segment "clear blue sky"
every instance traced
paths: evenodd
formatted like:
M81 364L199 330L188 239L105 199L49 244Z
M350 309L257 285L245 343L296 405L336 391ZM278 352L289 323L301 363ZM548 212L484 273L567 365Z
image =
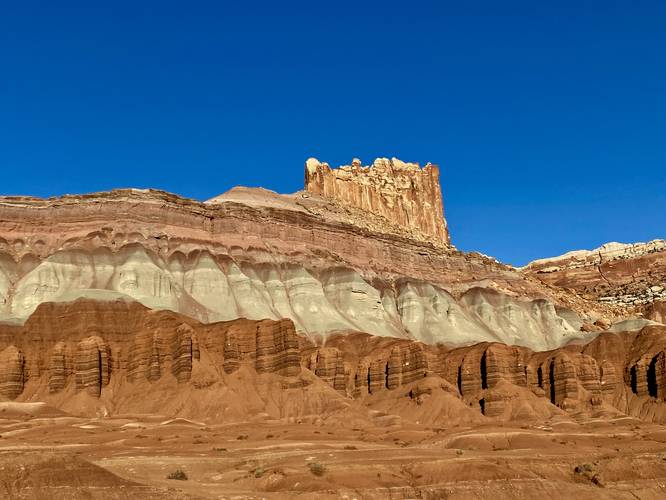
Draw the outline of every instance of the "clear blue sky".
M441 165L446 212L454 243L461 249L482 251L514 264L608 241L637 241L666 236L666 1L451 2L166 2L35 2L3 2L0 17L0 193L44 196L128 187L154 187L204 200L237 185L261 186L285 193L302 188L304 160L311 155L336 166L357 157L369 163L379 155Z

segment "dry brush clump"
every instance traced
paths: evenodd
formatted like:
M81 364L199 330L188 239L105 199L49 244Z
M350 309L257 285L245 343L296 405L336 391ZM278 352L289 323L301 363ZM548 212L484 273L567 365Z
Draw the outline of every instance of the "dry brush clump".
M173 472L172 472L167 475L167 479L178 480L188 480L188 476L187 475L183 470L179 469L178 469Z
M588 481L599 487L604 487L602 481L601 476L598 472L594 464L585 463L578 465L574 468L574 473L576 476Z
M326 470L325 466L322 464L317 462L313 462L308 464L308 467L311 473L316 476L322 476L325 474Z

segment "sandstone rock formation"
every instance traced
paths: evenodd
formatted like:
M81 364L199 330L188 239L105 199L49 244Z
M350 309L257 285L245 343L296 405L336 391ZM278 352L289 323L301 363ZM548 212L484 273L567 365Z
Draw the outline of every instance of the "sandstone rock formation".
M23 353L13 345L4 348L0 353L0 395L12 400L23 392L26 375L25 370L25 361Z
M573 290L586 298L608 304L624 306L642 306L661 300L666 300L666 240L659 239L644 243L627 244L609 243L591 251L572 251L561 256L533 261L523 268L524 272L546 283Z
M437 167L402 163L394 159L333 169L312 159L306 166L306 191L284 196L261 189L239 188L202 203L153 190L125 190L44 200L27 197L0 198L0 395L6 399L27 400L43 399L60 408L86 412L154 411L163 406L178 415L204 408L218 419L251 411L280 417L329 404L338 411L388 398L420 406L437 399L433 413L461 408L496 419L536 418L559 413L621 412L653 421L666 420L663 401L666 392L664 312L659 301L666 252L659 241L629 247L609 245L595 253L574 254L517 270L477 253L461 253L451 246L443 214ZM641 288L651 299L626 301L618 294ZM640 319L612 325L615 321L643 313L655 323Z
M483 343L457 348L429 345L411 340L372 336L361 333L338 333L327 339L325 347L297 334L291 320L235 320L207 325L171 311L153 311L138 303L123 300L101 301L82 299L73 302L41 304L23 326L0 324L0 396L21 401L44 400L57 407L81 412L92 411L80 395L99 401L106 411L145 411L145 403L137 394L150 394L150 408L158 408L185 393L188 406L176 406L182 412L229 403L206 394L208 388L224 395L231 384L239 383L254 394L262 377L278 377L281 381L270 390L273 411L284 412L279 405L295 403L279 393L301 387L327 386L334 393L318 392L316 398L367 401L408 398L418 405L427 405L430 398L445 394L448 402L474 409L480 415L505 420L535 419L559 412L581 415L624 413L650 421L666 422L666 326L647 326L639 332L603 333L587 344L571 345L550 351L535 352L527 348L496 343Z
M451 243L443 211L443 206L438 167L429 163L422 169L418 164L402 162L396 158L391 159L377 158L371 166L363 166L356 158L351 165L331 169L327 163L321 163L312 157L306 163L305 176L305 190L310 193L336 200L345 206L355 207L372 214L383 217L390 224L396 224L410 229L412 233L424 239L447 245Z
M75 362L76 390L86 389L92 396L99 396L103 387L109 384L111 373L110 349L100 336L91 336L82 340L78 343L75 355Z
M138 303L121 300L102 302L80 299L70 303L49 303L39 306L23 326L0 325L0 394L12 400L24 392L24 383L31 379L44 379L49 394L58 394L71 385L77 391L87 391L91 396L99 397L113 379L125 380L130 383L156 382L166 377L178 384L189 382L195 364L201 357L199 338L209 354L228 373L232 373L246 363L259 373L273 373L286 376L297 375L300 371L299 339L290 320L264 321L240 320L201 326L197 321L166 311L151 311ZM26 360L24 350L30 353Z
M46 200L24 197L4 197L0 208L0 321L24 321L41 303L73 300L79 297L108 300L126 296L151 308L177 311L204 322L226 321L242 317L250 319L292 319L298 331L316 339L341 331L360 331L376 335L418 339L428 343L463 344L485 340L524 345L537 349L554 348L571 339L587 337L579 328L588 316L618 318L617 312L523 276L520 272L478 254L466 254L419 237L416 230L378 222L362 210L310 194L279 195L261 190L238 190L204 204L157 191L127 190ZM152 345L154 378L161 345Z

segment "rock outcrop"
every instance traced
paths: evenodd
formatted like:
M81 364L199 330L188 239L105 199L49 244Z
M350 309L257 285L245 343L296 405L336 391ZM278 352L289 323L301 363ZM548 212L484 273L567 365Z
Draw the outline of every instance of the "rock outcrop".
M535 260L522 269L527 274L549 284L575 291L585 298L595 300L605 304L627 307L641 307L662 300L666 300L666 240L659 239L644 243L625 244L617 243L609 243L590 251L573 251L557 257Z
M648 307L646 313L646 317L651 320L659 323L666 324L666 300L660 300L653 303Z
M42 303L74 300L79 297L104 300L131 298L151 308L177 311L208 324L243 317L256 320L290 318L298 331L315 340L340 331L360 331L376 335L418 339L428 343L466 344L482 341L514 343L545 350L575 338L586 338L579 328L589 311L589 303L569 293L542 284L479 254L466 254L422 238L410 227L391 225L355 207L306 193L291 195L267 194L266 190L247 190L201 203L157 191L127 190L45 200L24 197L0 199L0 296L0 321L24 321ZM157 377L162 352L172 347L138 339L137 350L151 349L153 377ZM112 317L99 320L116 322Z
M0 352L0 394L6 398L10 399L14 399L22 393L24 389L24 383L26 378L25 367L25 359L23 353L13 345L9 345Z
M49 395L57 395L71 385L77 392L84 391L98 398L113 379L139 384L156 382L167 379L179 385L190 381L194 367L201 357L200 338L210 357L227 373L233 373L245 364L260 373L271 373L286 376L295 376L301 371L299 341L292 322L287 319L254 321L245 319L207 325L169 311L151 311L138 303L121 300L99 302L81 299L70 303L49 303L41 305L22 327L0 324L0 395L13 400L24 392L24 383L31 379L44 379Z
M111 373L110 349L103 339L98 336L91 336L80 341L77 346L74 363L75 367L76 390L81 390L85 389L92 395L98 397L103 387L109 384Z
M439 179L439 169L436 165L428 164L422 168L417 164L403 162L397 159L377 158L371 166L362 166L360 160L355 159L351 165L331 169L329 165L310 157L306 164L305 173L305 190L309 193L336 200L343 205L358 208L370 214L384 218L387 224L395 224L409 229L415 236L445 245L450 245L450 239L444 214L441 189Z
M50 393L56 393L61 392L65 388L70 371L68 368L67 363L68 359L71 359L66 352L66 346L64 342L57 342L54 346L51 355L49 365L49 379L48 384Z
M346 375L342 352L335 348L329 348L324 347L317 349L315 353L311 354L307 365L310 370L336 390L342 392L347 391Z

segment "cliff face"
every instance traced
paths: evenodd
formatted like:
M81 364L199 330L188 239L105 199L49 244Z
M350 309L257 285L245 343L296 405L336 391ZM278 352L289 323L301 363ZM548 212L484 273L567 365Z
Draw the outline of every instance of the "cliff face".
M351 165L332 169L326 164L312 158L307 161L305 172L305 188L307 192L335 200L346 206L354 207L385 219L388 225L394 224L409 229L415 236L444 245L450 245L450 239L444 214L438 167L429 163L423 168L414 163L406 163L394 158L390 160L385 158L376 159L372 166L362 166L359 160L354 160Z
M48 199L0 197L0 321L24 321L41 303L73 300L78 297L99 298L131 297L150 308L177 311L204 322L226 321L241 317L252 319L292 319L298 331L317 339L340 331L360 331L377 335L419 339L428 343L461 344L484 340L520 344L543 350L586 335L578 329L589 303L525 277L520 272L477 254L467 254L414 237L405 227L390 226L356 208L346 207L314 194L281 195L258 189L238 189L203 204L158 191L130 190Z

